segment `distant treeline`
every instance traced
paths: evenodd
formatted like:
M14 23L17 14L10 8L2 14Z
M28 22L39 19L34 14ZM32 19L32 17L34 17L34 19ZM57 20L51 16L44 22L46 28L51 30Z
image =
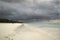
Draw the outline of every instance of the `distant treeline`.
M0 23L24 23L22 22L14 21L12 20L4 19L0 19Z

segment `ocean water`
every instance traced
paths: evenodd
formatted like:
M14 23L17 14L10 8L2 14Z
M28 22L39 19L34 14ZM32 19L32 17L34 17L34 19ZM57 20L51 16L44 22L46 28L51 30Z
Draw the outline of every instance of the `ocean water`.
M30 25L40 27L49 27L56 28L60 28L60 23L59 22L55 22L43 21L35 21L37 22L27 23Z

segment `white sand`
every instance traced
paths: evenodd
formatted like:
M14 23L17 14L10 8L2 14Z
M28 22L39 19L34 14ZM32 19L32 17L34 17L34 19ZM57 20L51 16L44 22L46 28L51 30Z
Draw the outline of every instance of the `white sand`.
M60 29L60 28L51 28L45 27L41 28L35 27L29 26L31 25L23 24L25 25L21 27L21 24L15 23L17 24L13 24L9 23L11 24L0 24L0 37L1 39L0 40L5 40L4 36L9 35L10 33L11 39L16 40L60 40L60 31L59 33ZM12 33L12 34L11 35L11 33Z

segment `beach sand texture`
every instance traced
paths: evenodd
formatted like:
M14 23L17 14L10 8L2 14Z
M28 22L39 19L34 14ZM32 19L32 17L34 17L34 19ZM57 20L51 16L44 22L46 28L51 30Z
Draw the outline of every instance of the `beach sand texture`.
M0 40L60 40L60 28L55 28L43 27L37 27L31 26L27 24L21 25L23 24L17 23L13 23L15 24L9 23L0 23ZM9 37L6 37L7 36Z

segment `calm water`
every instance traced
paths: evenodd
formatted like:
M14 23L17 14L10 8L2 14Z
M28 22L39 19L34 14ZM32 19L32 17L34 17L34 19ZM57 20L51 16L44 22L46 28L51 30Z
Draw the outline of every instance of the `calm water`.
M49 22L43 21L44 22L40 21L35 21L37 22L28 23L28 24L33 26L37 26L40 27L38 26L43 27L51 27L60 28L60 23L55 22L57 23L51 22Z

